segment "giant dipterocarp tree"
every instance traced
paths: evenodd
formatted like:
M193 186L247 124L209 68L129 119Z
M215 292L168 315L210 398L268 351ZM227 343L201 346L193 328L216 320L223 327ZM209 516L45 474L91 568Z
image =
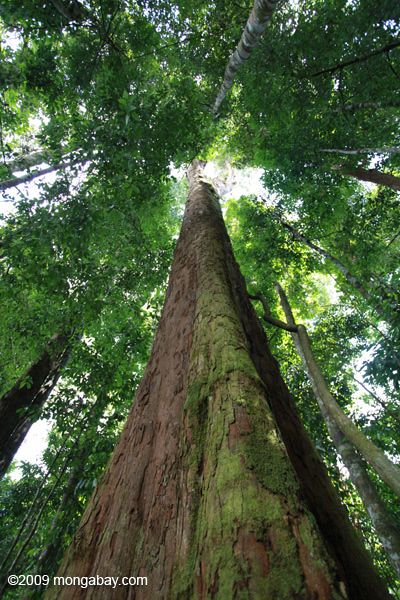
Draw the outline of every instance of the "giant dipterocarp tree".
M139 588L79 587L49 588L46 598L205 598L354 599L372 600L389 598L335 494L328 477L298 417L246 293L244 281L235 261L214 190L202 177L202 163L196 160L188 171L190 189L181 232L175 253L165 304L147 368L125 428L103 478L85 512L83 520L59 570L59 576L140 575L148 577L148 587Z

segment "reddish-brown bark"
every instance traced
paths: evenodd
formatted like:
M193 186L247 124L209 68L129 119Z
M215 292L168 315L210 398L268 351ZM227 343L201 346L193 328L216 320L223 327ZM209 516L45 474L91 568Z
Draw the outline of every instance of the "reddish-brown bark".
M147 368L124 431L105 474L88 507L73 542L61 566L58 576L148 576L148 587L101 587L49 589L47 598L74 599L233 598L237 597L309 600L357 599L370 600L388 597L331 486L330 481L301 423L267 346L265 336L250 303L211 187L201 180L194 166L190 173L190 192L180 237L176 249L164 309ZM287 451L277 430L271 408L276 416Z

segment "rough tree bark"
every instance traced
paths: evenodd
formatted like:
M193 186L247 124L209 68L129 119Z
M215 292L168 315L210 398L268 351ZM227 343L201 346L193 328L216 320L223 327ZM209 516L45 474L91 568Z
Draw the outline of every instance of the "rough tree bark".
M299 419L268 348L265 336L246 293L245 285L235 261L215 193L201 178L201 165L197 160L189 171L190 191L180 236L175 254L164 308L147 368L128 421L101 483L90 502L74 540L64 558L58 575L89 576L93 574L148 577L148 587L110 589L103 587L49 589L46 598L70 599L179 598L265 598L322 600L346 598L369 600L389 598L334 492L327 475Z
M313 355L311 347L304 349L301 337L293 331L291 335L305 370L310 380L320 410L330 435L338 453L349 473L350 478L358 492L366 510L370 517L377 534L386 552L396 571L400 575L400 532L395 522L387 510L366 470L364 462L353 446L345 437L336 421L325 406L326 397L330 395L328 386L322 375L318 382L314 377L315 369L308 361L309 357ZM297 328L291 307L287 297L281 286L277 285L277 289L288 325ZM312 362L316 364L314 357Z
M232 86L235 77L238 70L249 57L252 51L258 43L277 5L279 0L255 0L254 5L247 22L240 41L234 52L231 56L225 71L223 82L214 104L213 111L214 115L218 115L220 107L227 93Z
M4 475L17 451L29 430L34 420L34 412L41 408L58 380L62 367L68 356L67 337L62 335L56 335L41 356L15 384L13 388L0 398L0 478ZM26 379L27 385L23 385Z
M342 166L339 170L341 174L355 178L360 181L370 182L379 185L389 187L397 191L400 191L400 177L374 169L364 169L360 167L348 168Z

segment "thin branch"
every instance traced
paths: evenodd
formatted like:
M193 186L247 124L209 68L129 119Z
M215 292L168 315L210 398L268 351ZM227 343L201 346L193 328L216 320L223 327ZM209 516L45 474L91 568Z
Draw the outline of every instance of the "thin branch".
M398 238L400 234L400 229L395 235L388 243L386 247L388 247Z
M372 148L350 149L320 149L320 152L329 153L343 154L348 155L356 155L368 153L381 154L387 154L391 155L393 154L400 153L400 147L385 147L387 146L379 148Z
M400 75L395 69L392 63L391 58L389 52L387 52L386 55L386 59L388 63L390 69L395 76L396 78L400 80Z
M288 324L272 316L266 299L262 294L252 295L249 294L249 298L253 300L257 300L261 302L264 310L263 319L267 322L277 327L293 333L297 332L298 330L297 326L295 325Z
M319 71L308 76L311 77L315 77L320 75L333 73L338 70L351 65L360 63L368 60L373 57L377 56L381 54L386 53L386 54L400 45L400 40L395 40L390 43L379 49L373 51L365 55L344 61L333 66Z
M376 393L369 388L360 380L353 376L354 381L358 384L388 413L391 417L400 422L400 417L398 413L397 413L389 407L387 405Z
M346 104L334 109L334 112L342 112L340 111L354 112L358 110L370 109L374 110L378 110L388 108L395 108L400 107L400 102L396 101L380 102L375 102L368 101L356 103Z
M0 191L4 191L10 188L15 187L21 184L28 183L39 177L49 174L56 171L62 170L69 166L73 165L75 163L62 163L50 166L41 170L34 172L28 173L20 177L16 177L6 180L0 182Z

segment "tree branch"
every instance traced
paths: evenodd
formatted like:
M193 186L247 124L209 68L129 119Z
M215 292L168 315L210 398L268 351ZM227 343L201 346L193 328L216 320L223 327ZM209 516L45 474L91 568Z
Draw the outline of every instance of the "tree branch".
M6 180L0 182L0 191L4 191L10 188L15 187L21 184L25 183L29 183L35 179L44 175L49 174L55 171L64 170L66 167L71 166L76 163L70 162L68 163L58 163L60 164L50 166L41 170L29 173L20 177L16 177Z
M368 153L383 154L387 154L391 155L393 154L400 153L400 147L385 147L387 146L379 148L372 148L350 149L320 149L320 152L330 153L334 153L350 155L356 155Z
M378 55L389 52L400 45L400 40L395 40L381 48L371 52L365 55L344 61L335 65L319 71L308 76L310 77L314 77L325 74L333 73L338 70L351 65L360 63Z
M263 307L264 311L263 319L270 324L290 332L297 332L298 330L297 326L293 324L288 324L272 316L266 299L264 295L260 294L254 295L249 295L249 299L256 300L260 301Z

